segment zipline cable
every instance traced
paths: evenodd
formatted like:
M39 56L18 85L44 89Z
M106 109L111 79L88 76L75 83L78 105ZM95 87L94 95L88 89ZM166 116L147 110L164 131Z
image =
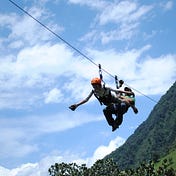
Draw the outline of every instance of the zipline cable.
M99 67L99 64L97 64L91 59L83 53L78 49L76 48L67 41L60 36L56 33L53 31L48 27L44 24L34 17L29 13L13 1L11 0L9 0L12 4L22 11L38 23L42 26L47 30L57 37L58 38L65 43L70 47L81 55L86 59L96 66ZM124 84L130 87L137 92L142 95L154 102L157 103L157 101L150 97L144 94L138 90L130 86L125 83ZM114 78L114 76L110 73L104 69L102 67L101 70L102 70L109 75Z

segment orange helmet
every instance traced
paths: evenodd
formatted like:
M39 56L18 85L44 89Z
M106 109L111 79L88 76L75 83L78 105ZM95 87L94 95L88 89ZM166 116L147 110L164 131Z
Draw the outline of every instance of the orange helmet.
M91 84L101 84L101 79L97 77L95 79L94 77L91 81Z

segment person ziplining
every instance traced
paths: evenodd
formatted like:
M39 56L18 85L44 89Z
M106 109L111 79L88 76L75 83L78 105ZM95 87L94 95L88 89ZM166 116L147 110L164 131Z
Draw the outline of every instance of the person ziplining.
M125 90L115 89L114 89L110 87L105 87L105 85L102 85L102 79L101 79L97 77L91 80L91 84L93 88L92 90L86 98L75 104L72 104L69 108L73 111L79 106L88 102L90 98L94 95L99 101L101 105L105 105L106 106L103 110L104 115L109 125L112 126L112 131L114 131L122 124L123 118L123 114L125 114L128 110L129 107L132 107L134 113L138 113L138 111L136 107L135 106L135 99L134 94L130 88L126 87L125 86ZM113 115L113 113L116 117L114 120Z

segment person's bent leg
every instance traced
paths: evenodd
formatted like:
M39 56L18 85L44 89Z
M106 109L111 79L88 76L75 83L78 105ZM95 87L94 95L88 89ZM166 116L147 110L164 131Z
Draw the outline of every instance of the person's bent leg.
M115 126L119 127L122 123L123 121L123 114L119 113L118 114L116 117L115 121L113 122L115 122Z
M123 102L122 103L118 105L118 110L116 116L116 118L114 122L114 126L116 127L121 125L123 121L123 114L127 112L128 108L126 104Z
M103 109L103 112L106 119L109 125L112 126L114 124L114 120L112 116L112 107L108 106L107 107Z

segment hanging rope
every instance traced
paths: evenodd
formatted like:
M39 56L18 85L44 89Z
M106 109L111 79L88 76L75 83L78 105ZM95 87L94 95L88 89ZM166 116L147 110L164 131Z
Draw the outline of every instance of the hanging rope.
M62 37L57 34L44 24L34 17L29 13L13 1L11 0L8 1L10 2L15 6L26 14L42 26L47 30L50 32L58 38L65 43L71 48L77 52L81 55L86 59L96 66L99 67L100 64L100 68L101 67L100 63L98 66L94 61L84 54L78 49L76 48L68 42L62 38ZM126 84L124 85L127 85L129 87L130 87L137 92L142 95L154 102L157 103L157 101L148 96L144 94L138 90L134 88L133 88L130 86ZM101 72L102 72L102 70L109 75L114 78L114 76L110 73L104 69L101 68Z
M101 68L101 64L98 65L99 69L99 76L100 78L103 83L103 87L105 87L105 83L103 79L102 69Z
M119 89L119 87L118 78L116 74L115 76L115 80L116 88Z

